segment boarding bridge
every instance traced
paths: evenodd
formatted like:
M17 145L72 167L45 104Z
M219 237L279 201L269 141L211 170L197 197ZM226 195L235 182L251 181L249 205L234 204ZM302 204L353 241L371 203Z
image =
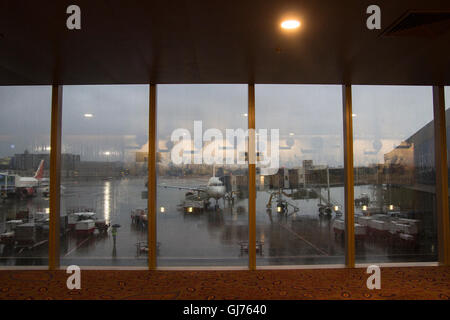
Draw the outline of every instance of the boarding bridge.
M0 173L0 195L3 199L7 198L9 194L14 194L15 192L16 179L16 175Z

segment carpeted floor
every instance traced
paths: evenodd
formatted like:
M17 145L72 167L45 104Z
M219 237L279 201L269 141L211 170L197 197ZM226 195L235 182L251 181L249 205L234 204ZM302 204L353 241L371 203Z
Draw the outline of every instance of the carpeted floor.
M367 275L365 269L335 269L289 270L233 271L104 271L85 270L81 272L81 290L68 290L66 286L67 274L63 271L0 271L0 299L173 299L339 299L450 299L450 267L406 267L404 268L381 268L381 290L368 290L366 286Z

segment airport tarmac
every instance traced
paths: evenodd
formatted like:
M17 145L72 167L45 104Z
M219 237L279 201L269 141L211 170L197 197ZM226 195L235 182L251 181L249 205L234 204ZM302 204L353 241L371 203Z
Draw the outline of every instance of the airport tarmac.
M101 235L96 232L90 236L77 236L69 234L62 237L60 246L61 265L65 266L74 264L82 266L138 266L145 267L147 263L146 252L138 252L136 245L147 241L147 229L132 223L130 214L133 209L145 209L148 201L142 198L142 192L146 190L144 178L123 178L108 180L63 181L64 189L61 202L62 212L76 208L94 209L99 219L105 219L108 224L119 224L115 247L110 228L107 234ZM246 266L248 262L248 253L242 249L248 239L248 210L247 199L237 199L233 205L220 199L218 211L210 210L194 214L185 213L176 207L184 200L185 190L159 188L157 199L157 216L158 266ZM257 265L299 265L344 264L344 244L342 240L336 239L332 227L335 216L321 217L318 213L318 199L292 200L301 210L288 216L277 213L275 203L271 213L267 212L266 207L270 194L266 191L257 191L256 239L263 244L257 255ZM378 261L385 262L408 261L429 261L435 257L433 253L421 254L393 251L381 244L367 244L356 249L361 261ZM47 265L48 245L43 243L40 247L19 252L0 246L0 265ZM23 200L8 200L4 203L0 203L0 222L1 226L19 210L27 207L31 212L48 210L48 199L40 197ZM208 179L166 179L160 178L158 184L173 183L189 186L206 183ZM343 202L343 187L333 187L331 191L331 198L342 206ZM356 186L355 196L371 191L368 186ZM422 252L426 252L430 243L424 243ZM164 213L159 209L164 206Z

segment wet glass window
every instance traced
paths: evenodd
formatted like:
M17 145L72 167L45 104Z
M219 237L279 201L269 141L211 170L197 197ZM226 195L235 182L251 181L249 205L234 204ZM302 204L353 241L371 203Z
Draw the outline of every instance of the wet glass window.
M148 253L147 238L147 189L148 115L149 87L144 85L115 85L113 86L64 86L63 98L61 174L61 238L60 247L61 265L100 266L146 266Z
M246 161L238 155L245 154L245 132L248 126L247 109L247 85L158 85L157 90L158 121L157 206L157 266L241 266L248 264L248 173Z
M353 86L353 104L355 204L355 222L365 230L365 236L356 238L356 263L375 262L410 262L433 261L437 259L437 232L435 176L434 132L432 87L397 86Z
M0 265L16 266L48 265L49 201L48 196L51 107L51 86L9 86L0 88L0 108L1 112L0 121Z
M345 255L344 236L345 231L344 210L343 131L341 86L289 85L256 85L256 125L258 161L257 169L256 226L257 246L257 265L300 265L343 264ZM266 129L271 138L265 139Z

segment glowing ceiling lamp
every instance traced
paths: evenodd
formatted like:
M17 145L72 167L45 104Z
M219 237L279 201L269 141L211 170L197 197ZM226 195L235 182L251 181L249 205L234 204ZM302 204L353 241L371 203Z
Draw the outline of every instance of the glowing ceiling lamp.
M284 29L295 29L299 27L300 26L300 22L297 20L286 20L281 23L281 27Z

